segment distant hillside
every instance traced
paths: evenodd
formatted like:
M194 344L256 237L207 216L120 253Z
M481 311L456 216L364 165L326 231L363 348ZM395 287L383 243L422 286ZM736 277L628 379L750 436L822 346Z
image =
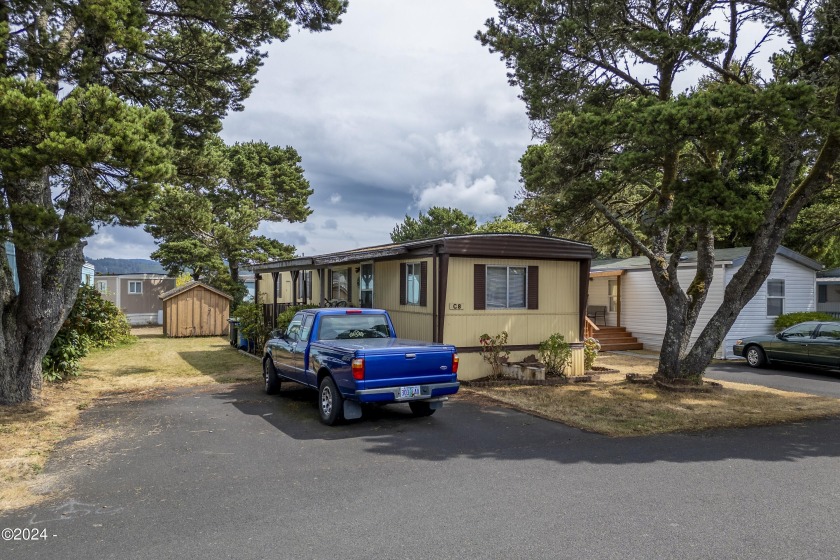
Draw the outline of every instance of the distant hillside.
M146 273L165 274L166 272L158 262L147 259L129 259L107 258L89 259L86 260L94 265L96 274L127 274Z

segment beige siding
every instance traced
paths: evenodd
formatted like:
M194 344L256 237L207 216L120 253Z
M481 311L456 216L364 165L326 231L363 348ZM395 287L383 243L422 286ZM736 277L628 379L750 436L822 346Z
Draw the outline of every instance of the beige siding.
M466 381L480 378L490 376L492 372L490 365L484 361L481 354L476 352L471 352L467 353L461 352L459 355L459 364L458 379ZM572 363L569 375L581 375L584 371L584 353L582 348L573 348L572 353ZM534 355L539 357L539 353L535 350L527 350L525 351L513 351L510 355L510 362L516 362L521 361L527 356Z
M579 324L579 266L578 262L498 259L450 258L444 331L444 341L459 346L470 347L478 345L480 336L485 333L494 335L507 330L509 345L534 345L547 338L554 333L561 333L569 343L580 341ZM474 268L474 264L520 266L539 266L539 309L474 310Z
M259 276L259 288L260 292L258 298L260 303L268 304L273 303L273 281L271 273L264 273L254 276ZM281 292L276 303L291 304L292 300L292 272L285 271L280 273L279 280L281 287ZM312 270L312 291L311 298L305 303L320 304L320 282L317 270ZM300 303L302 298L298 292L298 303Z
M434 281L433 276L433 265L431 257L398 261L392 261L378 262L374 264L374 307L381 308L388 310L399 337L420 340L429 341L433 340L433 317L432 313ZM414 263L427 262L427 305L422 307L417 305L400 305L400 263Z

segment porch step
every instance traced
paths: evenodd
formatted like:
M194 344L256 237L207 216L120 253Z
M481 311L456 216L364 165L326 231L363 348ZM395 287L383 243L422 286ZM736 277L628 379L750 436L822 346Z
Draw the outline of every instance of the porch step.
M639 342L634 336L623 327L601 327L592 335L600 341L602 351L629 350L634 350L643 349L643 344Z

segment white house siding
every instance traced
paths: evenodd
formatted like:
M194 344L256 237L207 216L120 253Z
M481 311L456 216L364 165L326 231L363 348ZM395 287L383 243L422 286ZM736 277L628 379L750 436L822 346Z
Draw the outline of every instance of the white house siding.
M660 350L664 336L666 320L666 308L649 269L639 269L637 270L627 270L622 277L621 290L621 322L647 349ZM710 290L692 335L692 343L699 335L703 328L722 301L723 294L722 267L717 265ZM692 266L678 268L678 278L684 290L689 286L697 270Z
M617 312L609 312L609 303L608 280L618 281L616 277L597 277L591 279L589 285L588 299L587 306L603 306L607 308L606 321L606 326L617 326ZM623 279L622 281L622 291L624 288Z
M815 271L777 254L767 280L780 279L785 281L785 292L784 313L814 311L816 307L816 288ZM772 334L775 330L773 325L776 317L767 317L767 295L766 280L753 299L744 307L724 341L725 358L735 357L732 351L732 347L737 339L752 335ZM729 267L727 271L727 284L738 268Z

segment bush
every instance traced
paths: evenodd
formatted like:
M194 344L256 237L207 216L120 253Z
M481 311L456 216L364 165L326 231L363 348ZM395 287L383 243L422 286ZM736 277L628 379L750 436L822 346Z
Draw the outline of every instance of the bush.
M549 339L540 343L539 348L540 359L546 365L546 374L566 378L565 368L571 365L572 354L571 347L559 333L555 333L549 337Z
M584 340L584 367L585 371L590 371L593 367L598 354L601 348L601 346L598 340L591 337L589 337Z
M833 321L834 317L830 314L819 312L793 312L795 313L784 314L777 317L774 323L774 326L777 332L784 330L796 324L808 321Z
M254 341L255 349L262 349L271 331L271 325L265 322L265 317L262 304L255 302L240 304L235 311L239 320L239 332L250 341Z
M90 286L81 286L70 314L54 338L48 351L42 361L42 369L44 377L47 381L59 381L79 374L79 362L92 348L106 348L132 340L130 325L125 315L112 303L103 299L97 290Z
M482 347L481 351L483 360L490 364L493 376L497 377L501 376L502 365L506 363L510 353L506 348L506 344L508 339L508 334L505 330L493 337L486 333L481 335L479 341Z

